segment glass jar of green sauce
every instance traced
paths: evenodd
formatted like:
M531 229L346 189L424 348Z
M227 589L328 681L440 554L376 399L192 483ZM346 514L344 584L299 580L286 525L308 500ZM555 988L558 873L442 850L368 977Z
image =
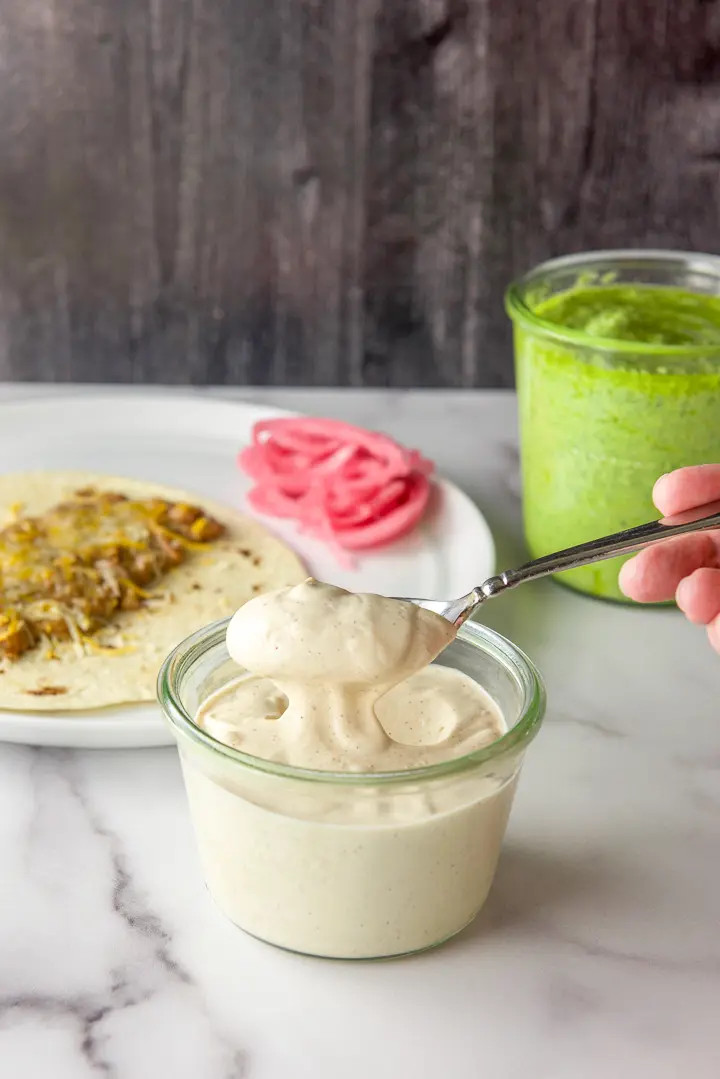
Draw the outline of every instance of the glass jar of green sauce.
M680 466L720 461L720 258L711 255L658 251L605 251L561 258L544 263L510 286L505 305L513 322L519 410L525 534L533 558L657 517L650 493L657 477ZM563 583L594 596L625 601L616 581L622 558L558 575Z

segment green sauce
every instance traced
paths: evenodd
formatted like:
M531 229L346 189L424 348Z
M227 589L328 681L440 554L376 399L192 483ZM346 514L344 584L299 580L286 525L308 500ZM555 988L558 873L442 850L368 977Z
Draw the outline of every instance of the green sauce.
M535 303L532 313L552 326L545 329L515 321L516 362L521 424L525 527L528 544L534 557L657 517L650 492L659 475L681 466L720 460L720 298L672 288L638 285L578 287ZM562 574L563 581L582 591L607 598L624 599L616 581L621 559ZM576 344L552 335L554 326L577 336ZM639 343L637 351L619 343ZM696 351L667 351L668 346Z

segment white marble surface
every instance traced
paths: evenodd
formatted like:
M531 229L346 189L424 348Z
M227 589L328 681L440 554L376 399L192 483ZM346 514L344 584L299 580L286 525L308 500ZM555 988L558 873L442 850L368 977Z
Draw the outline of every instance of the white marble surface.
M582 599L548 582L500 598L487 608L488 620L531 652L546 676L551 704L544 729L529 753L494 890L478 922L444 948L413 959L370 964L319 961L285 954L246 937L215 912L201 882L174 750L62 751L0 746L0 1076L16 1079L245 1079L484 1079L679 1079L715 1079L720 1073L720 659L708 651L702 631L686 624L676 612L629 610ZM426 451L482 505L496 534L503 563L521 555L513 398L483 393L292 391L238 394L375 425ZM52 390L5 387L0 399Z

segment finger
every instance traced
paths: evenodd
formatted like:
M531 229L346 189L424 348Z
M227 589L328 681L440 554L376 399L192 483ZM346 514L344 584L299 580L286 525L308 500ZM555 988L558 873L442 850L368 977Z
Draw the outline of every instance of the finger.
M691 622L708 626L720 613L720 568L702 567L680 581L676 594L676 600L679 607Z
M703 566L716 567L720 561L720 550L714 534L699 533L675 538L645 549L622 566L619 578L619 585L624 594L637 602L662 602L672 599L681 581Z
M720 500L720 464L708 464L678 469L660 477L655 484L653 491L653 501L663 515L670 516L709 502Z
M707 636L712 647L720 654L720 616L717 616L707 627Z

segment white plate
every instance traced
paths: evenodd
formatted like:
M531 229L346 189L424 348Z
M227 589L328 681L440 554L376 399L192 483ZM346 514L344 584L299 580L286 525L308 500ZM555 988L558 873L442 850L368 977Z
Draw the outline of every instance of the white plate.
M260 418L288 413L255 405L156 392L130 393L121 391L82 397L63 397L0 404L0 457L15 472L37 469L84 469L173 485L242 509L249 482L236 465L237 451L248 442L253 424ZM323 545L296 534L293 524L269 520L264 523L296 549L314 576L356 591L441 598L461 595L494 572L494 543L485 519L464 493L447 481L439 480L435 502L424 523L409 536L380 551L361 556L354 569L342 569ZM85 747L124 747L165 745L173 741L156 705L147 704L108 708L91 712L23 713L0 711L0 740L41 745Z

